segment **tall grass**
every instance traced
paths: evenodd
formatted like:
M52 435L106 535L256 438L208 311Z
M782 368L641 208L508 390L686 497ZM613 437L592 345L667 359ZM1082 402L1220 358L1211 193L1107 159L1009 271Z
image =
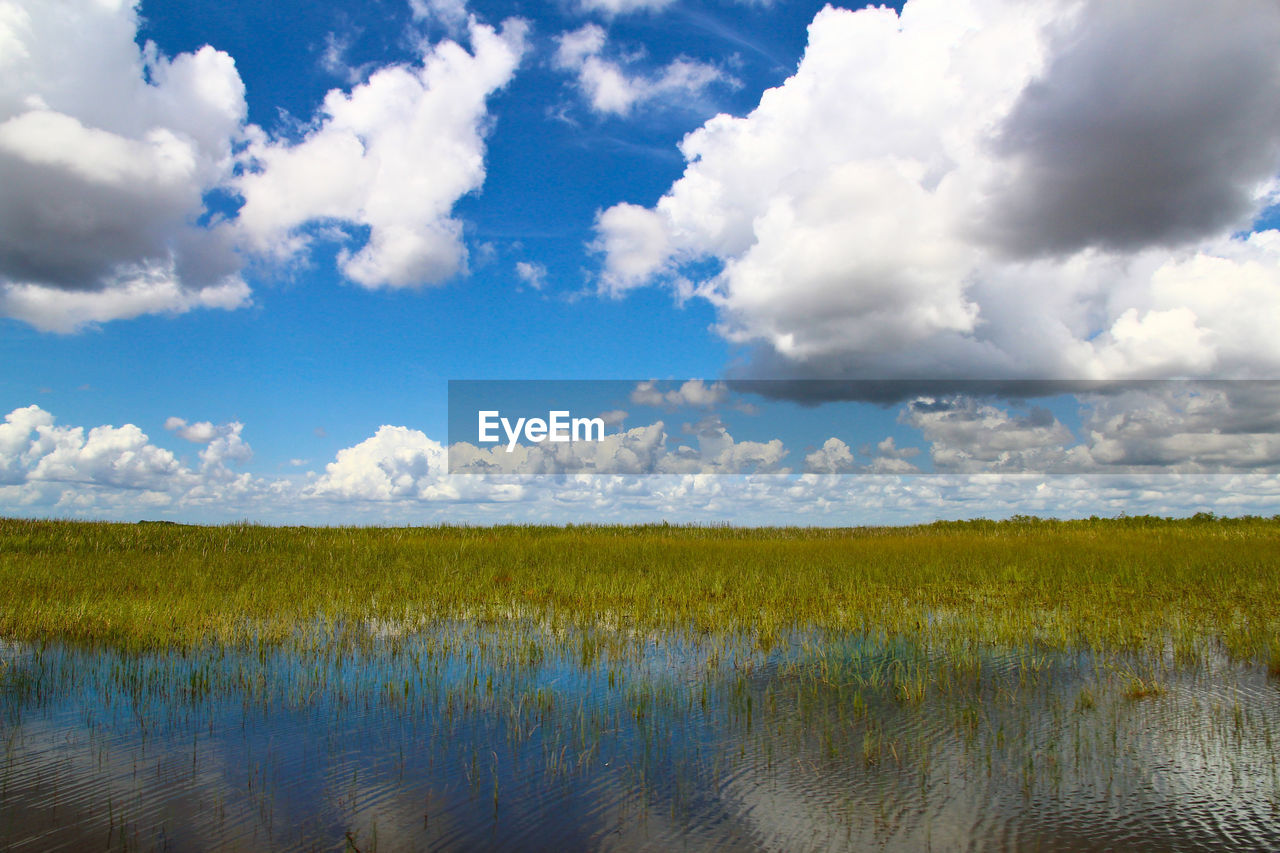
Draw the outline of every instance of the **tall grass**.
M559 527L287 528L244 524L212 527L0 519L0 638L102 644L129 650L226 646L322 645L356 632L402 633L441 619L503 623L518 618L632 631L748 632L766 648L772 637L793 628L876 634L956 647L991 644L1198 654L1209 643L1236 656L1271 661L1280 642L1280 519L1145 518L952 522L912 527L839 529L580 526Z

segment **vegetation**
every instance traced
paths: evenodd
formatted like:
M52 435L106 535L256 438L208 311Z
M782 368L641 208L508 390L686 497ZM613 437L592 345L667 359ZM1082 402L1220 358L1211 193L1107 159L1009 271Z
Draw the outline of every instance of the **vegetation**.
M436 832L428 846L490 846L535 824L540 837L559 797L616 792L618 813L662 804L680 833L707 816L698 805L741 786L810 792L815 813L833 818L826 842L788 838L779 846L877 846L904 820L908 848L929 846L931 825L947 825L952 786L961 783L995 795L1094 803L1097 791L1149 790L1155 772L1180 774L1172 790L1211 790L1249 807L1229 813L1216 840L1274 847L1274 804L1280 801L1275 678L1280 676L1280 519L1142 518L941 523L907 528L757 529L689 527L289 528L0 520L0 725L8 733L0 770L5 808L38 846L168 846L171 814L207 814L207 802L191 793L212 767L220 824L204 824L185 846L334 845L373 849L389 828L382 790L424 807L399 829ZM299 822L272 827L277 806L319 778L345 781ZM320 753L318 771L299 774L286 746L295 740ZM1152 847L1177 846L1186 823L1150 836Z
M102 644L125 650L183 649L211 645L323 645L364 633L399 634L448 620L501 624L526 619L569 626L752 635L764 646L795 628L902 638L934 646L985 644L1137 652L1167 649L1193 657L1212 645L1238 657L1274 662L1280 643L1280 519L1198 517L1181 520L1150 518L945 522L907 528L761 529L660 526L298 528L0 520L0 636L12 640Z

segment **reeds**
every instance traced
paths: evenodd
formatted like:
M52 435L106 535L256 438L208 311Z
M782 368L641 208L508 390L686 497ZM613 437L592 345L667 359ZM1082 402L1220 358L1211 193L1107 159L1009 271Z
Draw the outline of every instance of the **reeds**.
M903 638L958 650L990 646L1149 652L1172 644L1184 658L1221 646L1234 656L1274 663L1280 636L1280 596L1275 595L1280 556L1280 519L1133 519L1060 521L1021 518L1004 522L952 522L914 527L837 529L572 526L568 527L280 528L244 524L214 527L0 519L0 638L97 644L128 650L193 649L211 646L320 648L404 636L443 619L499 624L520 620L609 628L617 636L669 631L708 634L750 634L765 651L789 628ZM606 648L581 647L584 664L610 652Z

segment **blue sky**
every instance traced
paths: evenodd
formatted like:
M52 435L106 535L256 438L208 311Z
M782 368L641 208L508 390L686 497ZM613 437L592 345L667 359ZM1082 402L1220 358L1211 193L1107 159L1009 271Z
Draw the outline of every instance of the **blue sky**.
M809 408L805 382L823 379L1274 379L1280 375L1280 232L1273 230L1280 191L1279 11L1259 0L1226 17L1204 3L921 0L879 9L761 0L566 0L550 3L381 0L375 3L9 1L0 10L0 296L0 458L0 511L13 514L313 521L618 518L810 520L816 506L836 507L816 523L1020 512L1275 511L1280 457L1265 384L1195 395L1182 386L1140 389L1094 408L1057 396L1030 402L946 395L950 420L924 420L907 396L888 407L848 402ZM574 489L550 482L494 492L449 480L433 447L447 439L449 379L685 379L760 378L794 381L792 412L752 418L724 407L718 426L738 440L782 440L793 464L823 445L822 426L859 418L916 455L924 471L943 470L970 423L994 443L965 457L970 468L1000 452L1088 452L1073 470L1120 469L1153 457L1178 475L1254 477L1225 487L1052 485L1056 499L1009 482L999 496L909 484L896 514L856 476L795 491L707 495L679 481ZM1229 447L1204 415L1205 398L1228 407ZM1029 406L1049 407L1051 426L1024 420ZM662 413L632 404L626 426Z

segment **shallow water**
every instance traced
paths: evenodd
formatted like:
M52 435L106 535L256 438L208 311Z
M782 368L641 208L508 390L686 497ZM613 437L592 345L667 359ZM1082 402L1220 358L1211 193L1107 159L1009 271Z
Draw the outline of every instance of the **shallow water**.
M364 641L319 652L271 648L137 655L56 647L2 646L0 686L0 835L7 849L519 849L1046 849L1252 849L1280 847L1280 773L1274 739L1280 732L1280 684L1259 667L1208 655L1195 662L1109 658L1032 649L940 650L879 638L794 634L769 645L748 637L643 634L522 624L495 628L454 623L407 633L377 629ZM1130 687L1134 674L1159 682L1160 694L1136 699Z

